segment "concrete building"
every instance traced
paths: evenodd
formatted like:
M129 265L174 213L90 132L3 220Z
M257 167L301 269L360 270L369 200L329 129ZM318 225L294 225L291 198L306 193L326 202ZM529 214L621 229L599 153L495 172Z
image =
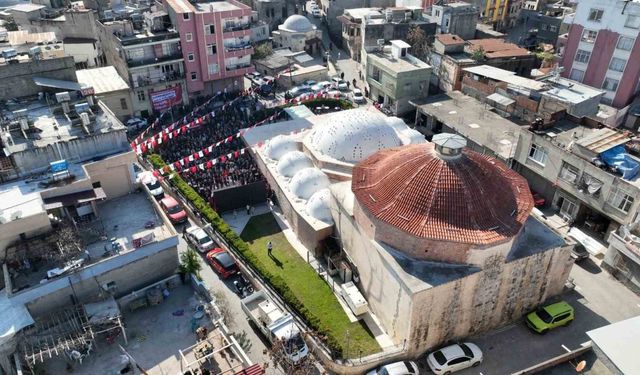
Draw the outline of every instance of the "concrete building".
M640 60L640 3L636 1L594 0L586 0L578 3L568 35L561 36L558 41L561 65L564 69L563 76L606 91L603 102L617 108L623 108L631 102L637 92L640 79L640 64L632 63Z
M361 61L365 66L367 60L366 55L370 52L379 50L382 44L387 44L393 40L405 40L411 28L417 27L423 30L428 42L431 41L436 32L436 24L424 21L421 16L421 9L410 8L406 7L395 7L385 9L380 11L381 18L371 13L365 17L363 22L360 25L360 36L353 39L354 48L360 43L360 56L355 58L357 61Z
M640 293L640 244L637 219L636 221L626 226L620 226L617 230L610 233L608 240L609 245L603 260L602 266L615 277L626 285L630 289L637 293Z
M640 350L640 345L635 338L640 334L640 317L634 317L586 332L592 344L592 348L609 373L615 375L619 375L633 373L640 367L640 359L633 354Z
M518 97L514 99L493 94L488 96L485 103L457 92L430 98L418 104L418 114L416 118L416 128L427 135L443 132L455 132L465 136L473 149L498 157L506 162L527 179L531 188L545 198L545 215L563 231L578 229L592 239L584 246L595 255L606 251L606 247L598 244L607 242L611 232L623 225L628 225L636 221L639 203L640 185L637 172L640 159L626 152L623 145L632 143L629 135L603 126L589 117L578 117L567 114L567 104L580 97L585 108L593 105L602 91L589 99L584 98L561 80L548 82L551 86L537 105L548 111L548 119L533 122L522 120L515 114L506 118L497 113L507 116L496 106L527 102L526 98ZM512 86L507 91L515 91L516 87Z
M75 69L74 61L72 57L66 57L41 60L35 60L29 57L18 58L19 63L11 63L0 60L4 63L0 65L0 79L3 83L0 87L0 100L5 100L23 97L36 96L44 89L32 78L37 77L66 81L76 82Z
M293 52L297 52L304 51L311 55L320 55L322 51L322 32L305 17L300 15L292 15L286 19L284 23L278 26L278 28L272 32L272 38L274 46L280 48L287 48Z
M363 22L368 19L383 19L383 15L380 8L358 8L354 9L345 9L344 14L338 16L338 20L342 23L342 48L347 51L350 57L359 62L361 58L361 51L363 47L362 26Z
M318 0L317 2L323 13L323 20L325 20L328 28L330 38L334 44L341 46L342 42L342 24L339 20L338 17L344 14L345 9L368 8L386 8L396 6L396 0L342 0L338 1L332 0Z
M427 17L428 20L437 24L437 33L444 34L454 34L466 40L475 38L476 26L480 12L474 5L463 2L453 2L451 3L445 3L441 4L437 3L431 6L430 13Z
M98 22L100 39L103 47L107 64L112 65L132 90L131 102L133 114L140 117L147 117L155 111L161 111L168 108L172 105L182 103L187 104L189 100L185 76L186 72L183 43L180 35L171 25L168 15L162 12L154 13L145 13L147 24L132 18L112 21L103 20Z
M131 100L131 93L130 88L114 68L110 66L101 68L89 69L80 70L76 71L77 79L79 83L87 86L93 87L95 95L123 122L133 116L133 106Z
M484 9L483 14L483 21L492 24L495 30L503 31L510 26L509 19L510 15L510 11L509 4L510 0L486 0Z
M514 72L520 76L529 77L532 69L536 68L536 58L533 53L512 43L507 42L503 39L495 39L482 39L468 40L464 50L471 54L478 50L483 50L481 62L488 65L502 69L508 70Z
M36 33L23 30L6 32L6 41L0 42L0 49L7 52L7 56L0 58L1 64L8 64L18 62L28 62L32 60L45 60L55 58L61 58L67 56L63 42L57 39L56 35L52 32L48 32Z
M189 96L212 95L219 91L227 90L232 91L244 89L243 74L255 71L250 61L254 50L251 44L251 8L236 0L231 0L192 4L185 0L166 0L165 5L171 21L179 35L181 50L184 60L186 79L187 92Z
M463 73L462 68L476 65L478 63L468 53L464 52L466 42L458 36L453 34L439 34L435 36L433 48L428 55L426 60L432 67L431 83L446 92L448 92L461 89L461 85Z
M257 13L256 18L261 20L267 23L269 28L269 32L277 29L278 25L282 24L290 15L296 14L295 4L291 1L287 0L253 0L252 7Z
M574 12L573 8L561 6L556 6L549 4L540 10L534 9L521 9L519 17L519 21L523 23L529 32L529 36L521 41L522 45L534 47L541 43L556 45L559 35L567 32L563 28L563 21L566 16Z
M369 89L369 96L372 100L376 101L395 115L402 115L413 109L409 101L427 96L431 71L431 67L408 53L410 45L400 40L393 40L387 51L368 53L366 67L364 73Z
M429 144L399 119L382 116L373 109L359 109L279 123L243 135L248 145L264 141L266 146L253 149L255 156L278 196L278 201L295 234L309 249L316 239L311 234L332 235L322 229L334 226L340 249L338 253L316 254L318 258L330 257L349 269L341 282L353 281L368 304L368 311L360 316L366 322L376 319L393 342L403 348L407 357L413 357L443 343L478 334L515 319L549 298L561 292L572 265L569 245L530 214L533 204L526 181L496 160L464 148L464 140L450 137ZM481 199L472 199L479 190L484 192ZM309 224L324 226L310 229Z

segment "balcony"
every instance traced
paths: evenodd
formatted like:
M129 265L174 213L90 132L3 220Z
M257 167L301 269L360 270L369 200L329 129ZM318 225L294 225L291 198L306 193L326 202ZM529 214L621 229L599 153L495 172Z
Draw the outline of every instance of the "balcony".
M253 66L249 63L245 64L239 64L232 66L226 66L226 71L235 71L241 69L250 68Z
M223 28L223 32L230 32L248 30L250 29L251 25L250 23L242 23L244 24L239 24L225 25Z
M239 57L253 54L253 48L252 44L248 43L247 44L241 45L225 45L224 48L226 53L225 56L228 57Z
M185 77L185 73L178 71L166 73L153 77L145 77L139 76L135 79L132 80L134 88L138 88L153 85L160 83L169 82L184 79Z
M156 64L176 60L182 60L183 56L181 52L177 52L172 54L159 57L155 57L143 59L135 59L137 60L128 59L127 62L128 67L133 68L142 66Z
M179 40L179 34L174 30L167 30L165 31L156 31L152 33L139 33L131 35L123 36L116 34L122 46L129 46L138 44L142 44L160 42L169 40L174 39Z

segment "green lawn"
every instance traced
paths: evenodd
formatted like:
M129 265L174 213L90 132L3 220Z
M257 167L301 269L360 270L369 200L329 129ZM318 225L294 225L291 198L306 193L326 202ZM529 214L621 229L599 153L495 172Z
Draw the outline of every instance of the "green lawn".
M332 336L341 344L346 357L356 357L361 350L363 355L379 352L380 348L376 341L364 324L359 322L351 323L328 285L296 251L288 242L271 213L252 217L240 236L248 245L252 253L258 258L258 262L272 273L281 277L288 285L292 292L304 305L311 312L320 320L320 325L327 336ZM267 247L268 240L272 242L273 246L272 257L268 256ZM349 343L347 349L347 330L349 334Z

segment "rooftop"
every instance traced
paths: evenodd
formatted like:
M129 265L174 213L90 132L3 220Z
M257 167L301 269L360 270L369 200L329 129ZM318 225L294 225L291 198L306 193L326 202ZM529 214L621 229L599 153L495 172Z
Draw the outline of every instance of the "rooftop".
M12 285L14 290L21 290L35 286L92 264L101 262L109 257L124 254L135 250L141 246L135 243L139 238L143 245L163 240L173 235L155 209L147 194L143 192L128 194L123 197L98 203L98 213L99 217L80 225L76 233L86 245L84 250L65 258L49 258L42 256L43 252L49 252L52 246L51 235L47 235L28 240L7 249L8 262L12 256L18 259L29 259L33 267L28 271L14 274L12 278ZM110 247L111 242L102 238L115 239L121 246L119 253L105 257L105 248Z
M362 8L344 9L344 15L352 19L360 21L364 19L368 16L369 17L383 17L383 15L380 8L372 8Z
M462 69L465 71L494 80L500 81L531 90L540 91L548 87L544 82L526 78L519 76L514 72L502 69L487 65L482 65L478 66L470 67Z
M608 359L605 363L611 363L619 373L628 374L635 373L640 367L640 358L635 354L640 352L640 341L636 338L640 337L640 316L638 316L586 332L592 342Z
M430 69L431 66L413 56L408 54L404 57L400 58L395 58L390 54L378 52L373 52L368 54L369 57L379 64L397 73L402 72L408 72L425 69Z
M17 4L8 8L9 9L14 11L23 12L31 12L46 8L44 5L35 4L29 3L24 3L22 4Z
M439 34L435 36L435 37L439 42L445 45L458 45L466 43L463 39L456 35L452 34Z
M480 39L468 40L469 49L473 51L481 47L484 51L485 57L489 59L497 58L530 56L531 52L512 43L507 42L503 39L486 38L484 39Z
M552 86L549 90L545 91L543 95L547 95L563 101L567 101L575 104L584 102L586 100L598 97L604 95L605 91L599 90L572 80L567 79L560 76L557 77L551 76L550 77L543 79L542 82L550 84Z
M75 72L79 83L93 87L96 95L122 90L128 90L129 86L119 74L113 66L111 66L98 68L78 70Z
M49 103L44 99L28 98L17 101L8 101L0 107L0 112L5 119L10 132L4 132L1 136L6 137L10 133L11 140L3 142L4 149L10 153L23 151L29 148L42 147L59 142L71 140L125 129L124 125L116 118L114 114L99 101L93 106L88 106L86 98L73 100L70 103L70 113L64 114L61 104L55 104L55 97L49 97ZM42 78L39 82L42 86L55 87L66 83L77 86L76 90L82 88L78 83L46 79ZM80 113L88 113L89 125L83 127ZM28 130L21 130L20 118L27 118L29 126ZM70 92L72 97L76 97L76 92Z
M218 12L235 11L246 9L247 7L242 4L231 1L212 1L214 2L203 3L199 3L195 4L197 11L204 13L214 12Z

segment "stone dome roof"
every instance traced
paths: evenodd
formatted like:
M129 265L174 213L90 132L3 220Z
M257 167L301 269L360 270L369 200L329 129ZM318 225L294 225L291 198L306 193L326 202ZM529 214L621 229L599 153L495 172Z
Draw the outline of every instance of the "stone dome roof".
M515 236L524 224L533 206L532 197L526 180L497 160L464 148L464 139L459 143L455 136L442 140L442 149L436 150L434 143L415 144L380 151L355 166L353 170L352 189L359 204L372 218L397 228L418 238L483 246L503 242Z
M284 23L278 26L279 29L282 30L293 32L305 33L313 30L315 27L307 18L301 15L292 15L285 20Z
M340 117L330 116L322 116L321 121L315 125L307 137L308 144L320 153L344 162L355 163L364 159L377 151L387 148L399 146L404 144L385 115L371 110L351 110L340 112Z
M307 168L315 166L307 155L300 151L290 151L282 156L279 160L277 164L277 169L279 174L285 177L292 177L295 173L304 168Z
M318 191L313 194L309 199L306 204L305 209L307 213L314 218L328 224L332 224L333 222L330 209L330 190L325 188Z
M297 146L295 141L289 136L285 135L278 135L268 141L265 149L266 153L269 158L274 160L278 160L287 153L293 151L297 150Z
M318 168L305 168L296 172L289 183L289 189L296 197L307 200L316 192L322 189L329 187L330 182L327 176Z

